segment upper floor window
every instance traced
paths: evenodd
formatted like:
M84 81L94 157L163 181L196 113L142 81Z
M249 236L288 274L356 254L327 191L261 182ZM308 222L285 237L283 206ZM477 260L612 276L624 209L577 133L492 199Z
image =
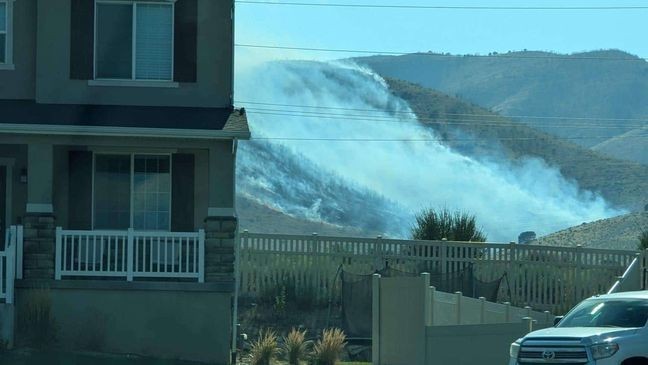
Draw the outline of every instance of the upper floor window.
M173 76L174 32L174 4L167 1L119 1L97 0L95 9L95 79L148 80L172 80Z
M12 45L12 21L12 12L13 0L0 0L0 65L12 64L12 57L11 53Z

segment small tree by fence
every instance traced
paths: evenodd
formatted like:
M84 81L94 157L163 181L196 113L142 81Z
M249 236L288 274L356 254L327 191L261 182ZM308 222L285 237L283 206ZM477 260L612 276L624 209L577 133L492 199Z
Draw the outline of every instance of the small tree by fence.
M240 235L240 294L244 296L260 297L287 285L298 295L309 295L315 303L327 304L330 298L339 299L341 287L336 275L340 264L348 273L369 274L384 268L387 262L391 268L408 272L417 272L421 266L436 268L445 272L458 272L470 264L479 280L488 282L506 275L506 288L500 300L510 302L516 306L530 306L536 309L562 313L585 297L606 292L637 255L636 251L589 249L581 247L557 247L526 245L437 241L395 240L378 237L373 239L338 237L259 234L244 232Z

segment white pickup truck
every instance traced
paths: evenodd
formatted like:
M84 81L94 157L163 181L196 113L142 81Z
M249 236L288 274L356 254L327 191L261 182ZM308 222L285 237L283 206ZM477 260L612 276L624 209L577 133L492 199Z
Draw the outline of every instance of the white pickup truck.
M554 327L531 332L511 345L509 365L569 364L590 365L648 365L648 290L637 292L627 292L596 296L585 300L572 309L564 318L558 317Z

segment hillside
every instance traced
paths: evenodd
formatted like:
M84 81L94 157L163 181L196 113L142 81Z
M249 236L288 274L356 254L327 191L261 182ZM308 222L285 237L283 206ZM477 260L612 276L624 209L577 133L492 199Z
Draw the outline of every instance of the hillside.
M641 210L648 201L648 166L606 157L591 150L555 137L498 115L480 107L432 90L402 80L388 79L388 83L393 93L407 101L420 120L436 130L448 145L469 155L482 158L502 154L504 158L513 160L528 156L536 156L545 160L548 164L558 167L563 175L578 182L581 188L595 192L600 192L610 203L637 211ZM484 115L483 119L466 118L456 114Z
M632 130L619 136L614 137L593 147L592 149L602 154L616 158L629 160L648 165L648 126Z
M636 250L639 242L638 238L642 229L648 229L648 212L635 213L584 224L554 233L547 236L541 237L532 244L543 245L572 246L581 245L590 248L619 249Z
M644 125L648 111L648 62L630 54L614 50L608 50L565 55L543 52L513 52L485 57L440 55L432 53L423 53L398 56L377 56L355 59L359 63L367 65L383 76L409 81L450 95L454 95L504 115L523 116L552 116L613 118L618 120L602 120L527 118L518 118L538 129L558 136L571 138L575 143L590 147ZM625 118L639 118L644 121L619 120Z
M244 196L239 195L237 198L237 208L240 219L240 231L247 230L254 233L291 234L301 235L315 233L328 236L351 236L355 237L378 236L377 232L370 232L359 229L332 225L322 222L317 222L290 216L286 214L270 208Z

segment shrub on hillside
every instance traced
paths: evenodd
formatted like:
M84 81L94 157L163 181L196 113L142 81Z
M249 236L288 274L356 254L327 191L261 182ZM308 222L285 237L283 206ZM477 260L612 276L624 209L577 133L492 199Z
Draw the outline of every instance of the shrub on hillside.
M639 249L641 250L645 250L648 249L648 230L643 230L645 231L642 231L639 237L639 241L640 241L639 245Z
M439 240L446 239L450 241L460 241L485 242L487 237L477 226L476 220L475 216L467 213L458 211L452 212L446 208L440 210L430 209L425 210L416 216L416 224L412 230L412 235L415 240Z

